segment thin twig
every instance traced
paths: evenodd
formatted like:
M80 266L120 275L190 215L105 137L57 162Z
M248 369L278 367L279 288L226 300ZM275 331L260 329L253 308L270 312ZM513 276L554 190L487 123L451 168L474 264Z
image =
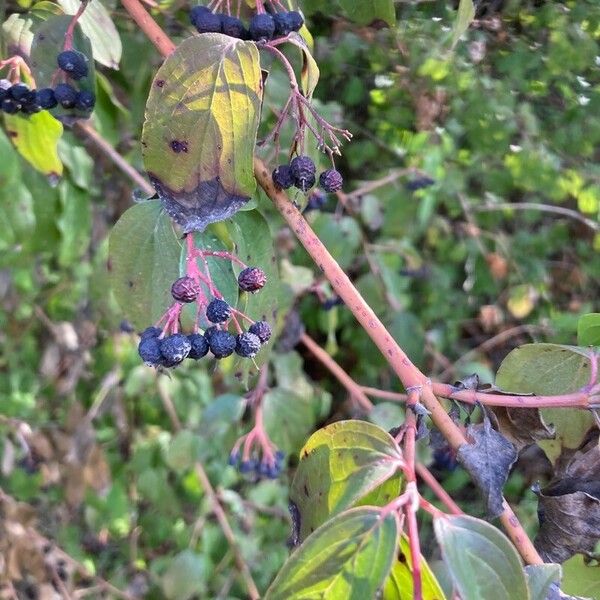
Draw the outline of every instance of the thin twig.
M416 473L446 507L451 514L459 515L464 513L463 512L432 474L426 466L421 463L417 462L415 466Z

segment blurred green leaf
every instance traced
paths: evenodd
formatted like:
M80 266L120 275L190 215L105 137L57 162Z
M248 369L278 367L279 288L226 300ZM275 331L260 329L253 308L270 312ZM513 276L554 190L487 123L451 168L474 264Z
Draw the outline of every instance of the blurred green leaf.
M174 600L188 600L196 595L204 596L206 588L206 582L210 572L210 563L204 556L189 550L185 550L174 557L162 579L162 587L166 598Z
M589 313L581 316L578 322L577 333L578 344L581 346L600 346L600 313Z

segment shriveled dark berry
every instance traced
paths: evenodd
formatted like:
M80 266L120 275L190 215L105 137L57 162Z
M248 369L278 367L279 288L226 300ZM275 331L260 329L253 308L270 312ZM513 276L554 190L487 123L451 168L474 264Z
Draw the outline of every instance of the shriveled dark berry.
M157 338L161 333L162 332L160 328L155 327L151 326L151 327L146 328L140 335L142 339L149 338Z
M2 111L8 114L14 114L18 113L21 108L21 104L11 98L5 98L0 105Z
M64 50L57 57L57 61L59 68L69 75L73 79L78 80L88 75L88 63L87 58L83 53L73 50Z
M343 183L343 179L341 174L335 169L331 168L324 171L320 174L319 181L320 187L326 192L331 193L339 191L342 187Z
M191 345L186 335L180 334L174 334L159 340L159 346L163 359L163 364L168 367L174 366L182 362L188 355L191 349Z
M291 23L292 31L299 31L302 27L304 23L304 20L301 14L297 11L291 11L286 14L288 14L288 18Z
M36 91L36 100L42 109L49 109L53 108L58 105L55 96L53 88L44 88Z
M294 180L291 169L289 165L281 165L272 171L272 179L275 185L282 189L288 189L294 185Z
M247 36L247 32L241 20L235 17L227 15L222 15L221 18L222 33L231 37L239 39L245 39Z
M221 33L222 21L220 14L215 14L208 10L204 11L194 13L193 10L191 16L193 25L194 25L199 33Z
M14 100L18 102L28 102L31 98L32 92L29 87L25 84L20 83L14 85L9 88L8 92L8 96Z
M69 109L74 107L77 99L77 92L74 87L69 84L62 83L57 85L54 91L56 101L64 108Z
M217 330L210 337L208 341L210 350L214 356L218 359L224 358L231 355L234 351L236 347L236 337L227 331Z
M208 353L209 349L209 345L204 335L197 333L188 335L188 341L190 342L191 348L188 357L192 359L197 360L203 357Z
M260 342L264 344L268 342L272 335L272 330L269 324L265 321L257 321L251 325L248 329L249 332L255 335L259 338Z
M77 96L75 102L75 108L84 112L90 111L94 108L96 100L94 93L90 91L86 90L82 90L77 93Z
M263 288L267 281L266 273L261 269L257 267L248 267L243 269L238 276L238 285L241 290L247 292L255 292Z
M273 17L275 24L275 37L283 37L287 35L293 31L293 23L289 16L289 12L284 12L282 13L276 13Z
M261 347L261 342L257 335L250 332L244 332L237 335L235 352L240 356L246 358L252 358L258 353Z
M309 189L314 186L316 178L316 168L314 163L310 157L306 156L297 156L290 162L291 173L294 180L294 186L305 192Z
M206 309L206 318L212 323L219 323L227 321L231 316L231 309L229 305L226 301L217 298L212 300L208 305Z
M272 15L266 13L257 14L251 19L249 28L250 36L254 41L267 40L272 39L275 32L275 22Z
M308 212L314 210L321 210L325 205L327 201L327 197L325 193L320 189L316 188L310 194L304 212Z
M157 366L162 364L163 360L158 337L142 337L138 346L138 353L144 362L151 366Z
M171 291L172 297L177 301L183 303L188 303L195 302L200 292L200 285L196 280L187 276L185 276L178 279L172 284Z

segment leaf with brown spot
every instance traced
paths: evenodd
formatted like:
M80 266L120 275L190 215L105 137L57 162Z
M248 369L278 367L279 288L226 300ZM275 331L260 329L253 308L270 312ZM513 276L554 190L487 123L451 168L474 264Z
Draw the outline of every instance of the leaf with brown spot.
M500 433L516 446L517 450L521 450L523 448L541 440L554 439L555 435L554 428L545 422L538 408L521 408L499 407L490 407L496 419L497 427Z

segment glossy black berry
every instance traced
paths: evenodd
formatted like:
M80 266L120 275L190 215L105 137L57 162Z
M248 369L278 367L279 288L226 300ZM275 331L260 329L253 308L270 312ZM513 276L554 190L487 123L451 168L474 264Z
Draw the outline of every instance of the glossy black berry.
M272 173L272 179L275 185L282 189L288 189L294 185L294 180L291 169L289 165L279 165Z
M304 20L301 14L297 11L291 11L287 13L288 17L287 17L291 24L292 31L299 31L302 27L304 23Z
M33 101L23 102L21 108L21 112L26 115L29 115L37 113L41 111L41 108L34 99Z
M288 12L278 13L273 16L275 24L275 37L283 37L287 35L293 31L293 24Z
M257 14L251 19L249 29L251 39L256 41L272 39L275 32L275 22L272 15L265 13Z
M96 99L94 93L90 91L86 90L82 90L77 93L77 96L75 102L75 107L79 110L87 112L92 110L94 108Z
M190 342L191 348L188 357L192 359L197 360L203 357L208 353L209 349L209 345L204 335L197 333L188 335L188 341Z
M231 316L231 310L229 304L225 301L221 299L213 299L208 305L206 309L206 316L208 320L212 323L221 323L227 321Z
M239 356L246 358L252 358L258 353L261 347L261 342L257 335L249 332L244 332L237 335L235 351Z
M227 331L219 330L215 330L210 337L208 341L210 350L215 357L219 359L229 356L235 351L236 345L236 337Z
M57 85L54 91L56 101L64 108L68 109L74 107L77 99L77 92L74 87L69 84L62 83Z
M314 186L316 178L316 168L314 163L310 157L306 156L297 156L290 162L291 173L294 180L294 186L305 192L309 189Z
M220 14L215 14L208 10L207 10L194 14L193 10L191 17L194 25L199 33L221 33L222 21Z
M267 281L266 273L261 269L257 267L248 267L243 269L238 276L238 285L241 290L247 292L256 292L263 288Z
M252 324L248 329L249 332L255 335L259 338L260 342L264 344L264 343L268 342L272 335L272 330L269 324L265 321L259 321Z
M335 169L331 168L324 171L320 174L319 181L320 187L326 192L331 193L339 191L343 185L343 179L341 174Z
M163 363L165 366L172 367L182 362L188 355L191 349L191 345L187 337L182 334L175 334L168 336L159 341L159 346L163 359Z
M57 55L57 61L59 68L69 75L73 79L78 80L88 75L88 69L87 58L83 53L73 50L66 50Z
M163 360L158 337L150 336L146 337L142 337L138 346L138 352L143 361L149 365L156 366L162 364Z
M153 326L145 329L140 335L141 339L150 338L157 338L161 333L161 329Z
M49 109L53 108L58 105L55 96L53 88L44 88L36 91L36 101L42 109Z
M3 112L7 114L14 114L18 113L21 107L20 103L11 98L6 98L1 102L0 106Z
M247 36L247 32L241 20L235 17L227 15L222 15L221 19L222 33L231 37L239 39L245 39Z
M171 291L172 297L177 301L183 303L188 303L195 302L200 292L200 285L196 280L187 276L185 276L178 279L172 284Z

